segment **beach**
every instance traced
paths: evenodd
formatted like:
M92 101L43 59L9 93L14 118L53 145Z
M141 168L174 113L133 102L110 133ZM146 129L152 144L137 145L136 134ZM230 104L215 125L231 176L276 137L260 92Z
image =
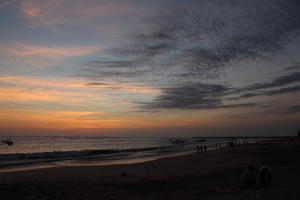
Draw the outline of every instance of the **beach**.
M110 200L133 199L300 199L300 162L298 158L300 154L300 143L292 141L287 140L283 141L269 141L265 143L231 147L221 149L204 153L195 153L160 159L142 163L114 165L100 166L65 166L6 172L0 172L0 199L105 199ZM250 189L244 186L240 182L240 174L246 169L249 164L257 166L264 164L271 166L273 177L272 184L265 188L256 188Z

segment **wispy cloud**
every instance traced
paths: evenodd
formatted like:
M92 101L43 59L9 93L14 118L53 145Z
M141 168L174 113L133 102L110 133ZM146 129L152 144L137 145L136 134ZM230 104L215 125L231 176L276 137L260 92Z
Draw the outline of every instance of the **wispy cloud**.
M223 85L217 85L196 83L194 84L186 85L181 87L177 87L169 88L164 89L161 95L160 95L151 102L144 102L140 104L142 104L142 108L147 109L177 109L192 110L213 109L243 107L248 107L258 105L255 103L223 103L224 96L226 96L232 89L227 87Z
M206 84L197 82L195 83L190 83L180 86L163 88L161 94L151 101L141 103L143 109L183 109L187 110L198 109L217 109L221 108L244 107L255 106L259 105L259 102L255 102L247 103L242 103L238 100L262 96L272 96L298 92L300 91L300 85L296 84L300 82L300 72L296 72L284 76L280 76L269 82L250 85L240 88L234 88L219 84Z
M280 76L276 78L272 81L269 83L260 83L251 85L246 88L246 90L251 90L266 89L275 87L279 87L287 85L293 83L300 82L300 72L297 72L283 76Z
M31 89L19 87L1 87L0 92L6 95L1 95L0 100L0 101L13 102L32 102L37 101L54 102L61 103L65 102L65 104L73 104L78 105L79 103L86 102L86 98L87 96L92 100L98 100L99 102L103 100L104 99L100 96L102 95L97 95L97 96L92 93L86 92L70 91L66 91L51 89L44 89L40 88L36 89Z
M74 78L48 78L46 77L42 79L37 77L15 76L0 76L0 84L7 84L15 86L15 85L23 87L24 86L29 86L37 88L44 88L65 89L82 90L91 91L95 91L95 89L101 89L109 91L120 91L134 93L157 93L160 91L154 88L142 86L138 86L130 84L121 83L105 82L88 82L88 83L84 80L79 79L74 81Z
M103 0L105 1L87 1L69 0L65 1L59 0L46 1L32 0L24 0L21 5L22 12L27 18L31 20L34 26L44 27L57 25L64 24L69 24L78 25L93 19L97 17L102 17L109 16L120 15L125 13L136 12L138 8L134 4L130 4L127 2L118 2Z
M43 46L29 45L22 43L17 43L17 44L11 47L11 49L8 49L9 53L16 55L23 56L38 56L51 59L62 59L67 57L87 55L97 50L99 50L99 47L84 47L74 46L64 47L60 46L56 47Z
M235 94L241 94L240 96L232 98L229 99L234 100L259 96L270 96L279 95L287 93L291 93L300 91L300 72L296 72L284 76L280 76L269 82L253 84L245 87L236 89L232 92L230 93Z
M294 105L296 106L292 106L288 108L288 112L291 113L299 113L300 111L300 105Z
M286 67L285 66L285 70L289 71L296 70L300 70L300 63L294 63L296 64Z
M6 110L0 110L0 117L4 118L6 119L0 122L0 127L8 127L12 126L16 128L20 127L27 128L34 128L55 129L60 130L58 129L87 128L104 128L111 127L118 124L119 120L115 119L98 119L91 116L96 115L101 116L102 112L88 111L66 111L62 110L60 111L38 110L24 110L20 109L13 112Z

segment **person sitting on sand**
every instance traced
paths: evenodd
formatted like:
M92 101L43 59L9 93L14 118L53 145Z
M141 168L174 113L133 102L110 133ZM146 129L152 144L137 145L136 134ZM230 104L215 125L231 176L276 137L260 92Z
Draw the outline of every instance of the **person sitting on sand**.
M242 173L241 178L241 182L245 185L250 188L253 188L257 186L258 178L258 172L253 165L249 165L249 167Z
M261 187L264 187L271 184L272 176L270 167L268 165L264 165L260 167L259 172L259 183Z

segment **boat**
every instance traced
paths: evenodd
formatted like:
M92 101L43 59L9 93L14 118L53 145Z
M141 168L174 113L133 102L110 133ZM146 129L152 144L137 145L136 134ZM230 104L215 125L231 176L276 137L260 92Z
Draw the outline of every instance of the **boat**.
M207 141L207 138L203 137L193 137L193 139L197 142L203 142Z
M16 142L12 139L4 139L3 138L2 143L8 145L12 145Z
M170 142L173 144L183 144L186 142L184 140L176 139L170 139Z

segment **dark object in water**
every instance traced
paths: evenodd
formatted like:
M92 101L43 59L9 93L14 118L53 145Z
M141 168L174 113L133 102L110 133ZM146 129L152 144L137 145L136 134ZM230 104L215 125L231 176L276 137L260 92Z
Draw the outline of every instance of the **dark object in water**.
M14 140L12 139L6 139L2 140L2 142L3 144L12 145L14 144Z
M205 142L207 140L205 139L197 139L197 142Z
M173 140L175 139L170 139L170 142L173 144L184 144L185 142L185 141L177 139Z

